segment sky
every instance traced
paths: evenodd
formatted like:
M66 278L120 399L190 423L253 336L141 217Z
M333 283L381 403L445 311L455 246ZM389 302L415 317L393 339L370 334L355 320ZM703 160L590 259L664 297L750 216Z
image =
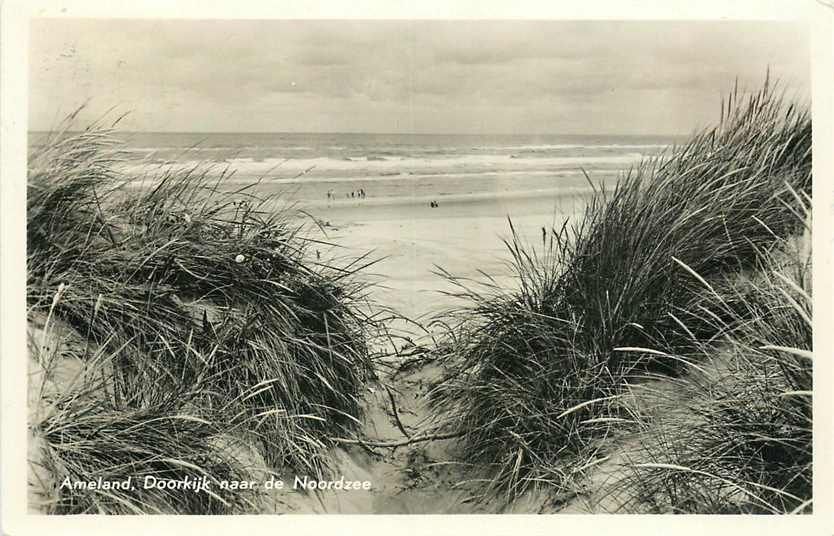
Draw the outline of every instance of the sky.
M717 121L721 99L738 79L740 88L758 89L768 68L790 95L807 101L811 89L807 29L797 23L775 22L459 21L279 20L35 19L31 25L29 65L29 130L48 130L81 104L87 104L80 120L92 120L106 113L128 113L119 128L141 131L452 133L682 135Z

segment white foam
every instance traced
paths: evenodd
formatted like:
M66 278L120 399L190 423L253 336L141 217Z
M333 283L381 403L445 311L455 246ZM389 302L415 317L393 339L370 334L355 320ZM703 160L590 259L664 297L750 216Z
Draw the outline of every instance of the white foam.
M487 150L518 150L541 151L569 149L628 149L632 150L637 149L660 149L668 146L665 144L584 144L539 144L505 145L475 146L471 148L478 151Z
M243 176L256 177L268 176L273 179L293 181L309 174L308 181L314 177L330 176L335 178L382 177L390 176L443 174L450 175L461 173L489 173L523 171L549 171L561 169L594 166L625 166L638 162L644 155L638 152L607 156L576 156L529 158L514 158L509 155L473 155L431 158L391 158L384 160L351 160L322 157L314 158L267 158L259 161L248 157L207 164L217 170L230 169ZM124 164L123 169L130 173L137 173L148 169L148 162ZM201 165L199 160L178 161L177 167L188 168Z

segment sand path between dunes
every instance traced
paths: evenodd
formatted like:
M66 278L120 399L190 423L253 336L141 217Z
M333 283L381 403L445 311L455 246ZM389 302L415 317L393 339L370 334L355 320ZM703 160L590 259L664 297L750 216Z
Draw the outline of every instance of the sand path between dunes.
M393 206L359 204L310 212L324 225L322 239L338 245L331 248L319 247L322 258L361 254L372 250L372 257L382 259L368 270L365 277L375 284L370 293L373 299L415 320L426 322L441 311L463 305L459 300L442 292L454 290L453 285L434 273L439 266L455 275L483 280L479 270L493 277L499 284L511 287L516 285L507 264L509 254L501 239L510 237L509 215L518 234L526 241L541 246L541 228L560 227L568 214L573 214L582 207L580 199L511 198L502 200L483 199L452 203L441 201L438 208L414 204ZM484 513L506 510L499 505L473 502L468 481L478 476L450 452L454 441L442 440L412 444L394 449L375 449L378 455L354 445L334 450L334 476L352 480L370 480L373 486L370 491L324 491L317 498L297 493L283 493L275 505L276 510L297 513L328 513L429 514ZM392 390L401 423L412 436L435 425L426 397L431 385L440 375L439 367L429 364L395 374L386 373L380 380ZM385 441L401 441L406 439L396 424L389 395L383 385L373 385L367 393L365 435ZM544 502L541 498L530 498L514 503L511 512L536 513ZM394 329L412 337L420 344L421 330L398 322Z

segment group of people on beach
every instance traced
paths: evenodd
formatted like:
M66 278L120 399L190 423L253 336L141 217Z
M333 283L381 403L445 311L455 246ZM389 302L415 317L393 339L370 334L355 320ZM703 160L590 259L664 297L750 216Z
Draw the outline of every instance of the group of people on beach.
M366 193L364 189L360 188L361 189L355 190L345 194L345 197L351 199L363 199L366 197ZM329 189L326 194L328 202L328 206L332 201L335 201L337 197L335 190Z

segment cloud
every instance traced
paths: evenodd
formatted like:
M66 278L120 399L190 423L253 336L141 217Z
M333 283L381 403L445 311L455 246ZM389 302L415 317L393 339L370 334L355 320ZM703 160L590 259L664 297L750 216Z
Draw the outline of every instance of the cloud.
M30 124L35 128L49 128L58 112L90 99L96 111L115 105L134 110L131 128L182 130L274 130L276 124L287 130L338 130L419 129L429 131L546 131L627 132L636 130L634 113L642 113L646 119L638 129L665 133L687 131L714 115L720 94L738 78L742 86L757 87L768 67L801 94L808 94L808 42L800 24L725 22L400 21L231 21L42 19L32 23L30 59ZM678 110L654 113L658 103Z

